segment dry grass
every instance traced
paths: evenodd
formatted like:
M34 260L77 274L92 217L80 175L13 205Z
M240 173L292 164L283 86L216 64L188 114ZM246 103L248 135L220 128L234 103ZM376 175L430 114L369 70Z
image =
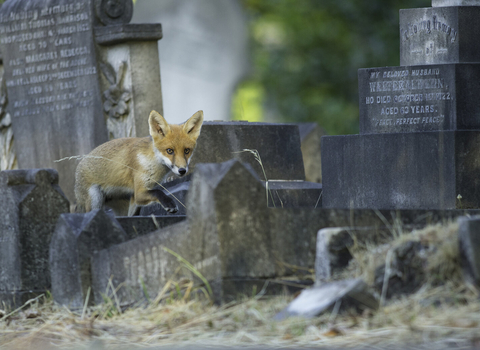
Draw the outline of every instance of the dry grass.
M173 295L161 302L122 311L115 307L114 301L74 313L53 303L49 296L33 302L30 308L18 311L0 322L0 347L15 349L69 347L81 348L86 347L116 348L120 347L191 344L227 346L246 346L260 344L278 347L295 346L361 347L370 348L398 348L399 344L412 343L428 343L430 349L446 349L455 346L475 346L480 344L480 305L477 290L463 283L459 273L455 223L435 226L398 236L391 244L372 250L359 247L354 252L358 260L350 266L350 275L367 276L372 265L370 256L377 256L380 262L390 248L411 239L422 241L430 246L427 270L429 278L423 287L414 294L390 301L376 312L369 311L361 315L339 314L333 320L329 313L313 319L291 318L278 322L272 320L273 316L287 305L293 297L281 296L266 298L252 298L221 306L216 306L200 300L189 300Z

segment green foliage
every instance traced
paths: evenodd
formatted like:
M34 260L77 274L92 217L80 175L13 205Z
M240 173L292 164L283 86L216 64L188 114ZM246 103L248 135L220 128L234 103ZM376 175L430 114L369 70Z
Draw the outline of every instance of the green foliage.
M268 119L299 122L316 121L331 134L358 133L358 94L357 69L362 68L385 66L394 66L399 64L399 31L398 12L400 8L431 7L431 0L375 0L367 1L345 0L242 0L250 17L250 30L254 69L252 77L241 86L234 101L234 114L237 119L251 119L247 112L256 109L248 106L257 102L260 97L265 108L263 118ZM260 112L256 111L252 117L258 120ZM252 91L258 91L257 97L252 97ZM274 114L274 118L269 118L268 111ZM241 94L250 97L242 100Z

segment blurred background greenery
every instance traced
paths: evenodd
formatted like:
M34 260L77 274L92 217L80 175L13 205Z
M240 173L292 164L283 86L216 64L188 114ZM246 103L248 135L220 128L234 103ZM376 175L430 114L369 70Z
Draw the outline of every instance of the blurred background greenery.
M399 65L399 9L431 6L431 0L371 0L367 1L349 0L242 0L248 14L253 68L250 77L239 85L232 104L232 112L234 119L254 121L316 122L332 135L358 133L358 98L357 69L362 68Z

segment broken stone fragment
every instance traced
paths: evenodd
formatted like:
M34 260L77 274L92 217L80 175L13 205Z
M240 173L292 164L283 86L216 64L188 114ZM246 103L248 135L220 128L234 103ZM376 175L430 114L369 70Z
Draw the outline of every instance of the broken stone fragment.
M284 309L273 318L276 320L281 320L293 316L301 316L309 318L319 315L337 304L338 310L355 309L359 311L368 308L376 310L379 306L378 302L375 298L368 290L367 284L361 279L344 280L327 283L305 290Z

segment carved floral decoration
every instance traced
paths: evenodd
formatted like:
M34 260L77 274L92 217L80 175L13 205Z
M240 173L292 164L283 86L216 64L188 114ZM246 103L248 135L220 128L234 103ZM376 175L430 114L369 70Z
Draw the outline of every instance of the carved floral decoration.
M11 118L10 114L6 112L6 107L8 103L7 93L6 90L5 81L2 77L0 87L0 170L9 170L17 168L17 163L15 151L14 146L14 140L12 128Z
M131 99L132 96L130 91L123 88L123 83L126 71L126 62L122 62L119 67L117 73L109 63L100 63L100 67L105 77L111 85L108 89L103 92L104 102L103 107L109 118L114 118L118 119L129 114L129 107L128 103Z

